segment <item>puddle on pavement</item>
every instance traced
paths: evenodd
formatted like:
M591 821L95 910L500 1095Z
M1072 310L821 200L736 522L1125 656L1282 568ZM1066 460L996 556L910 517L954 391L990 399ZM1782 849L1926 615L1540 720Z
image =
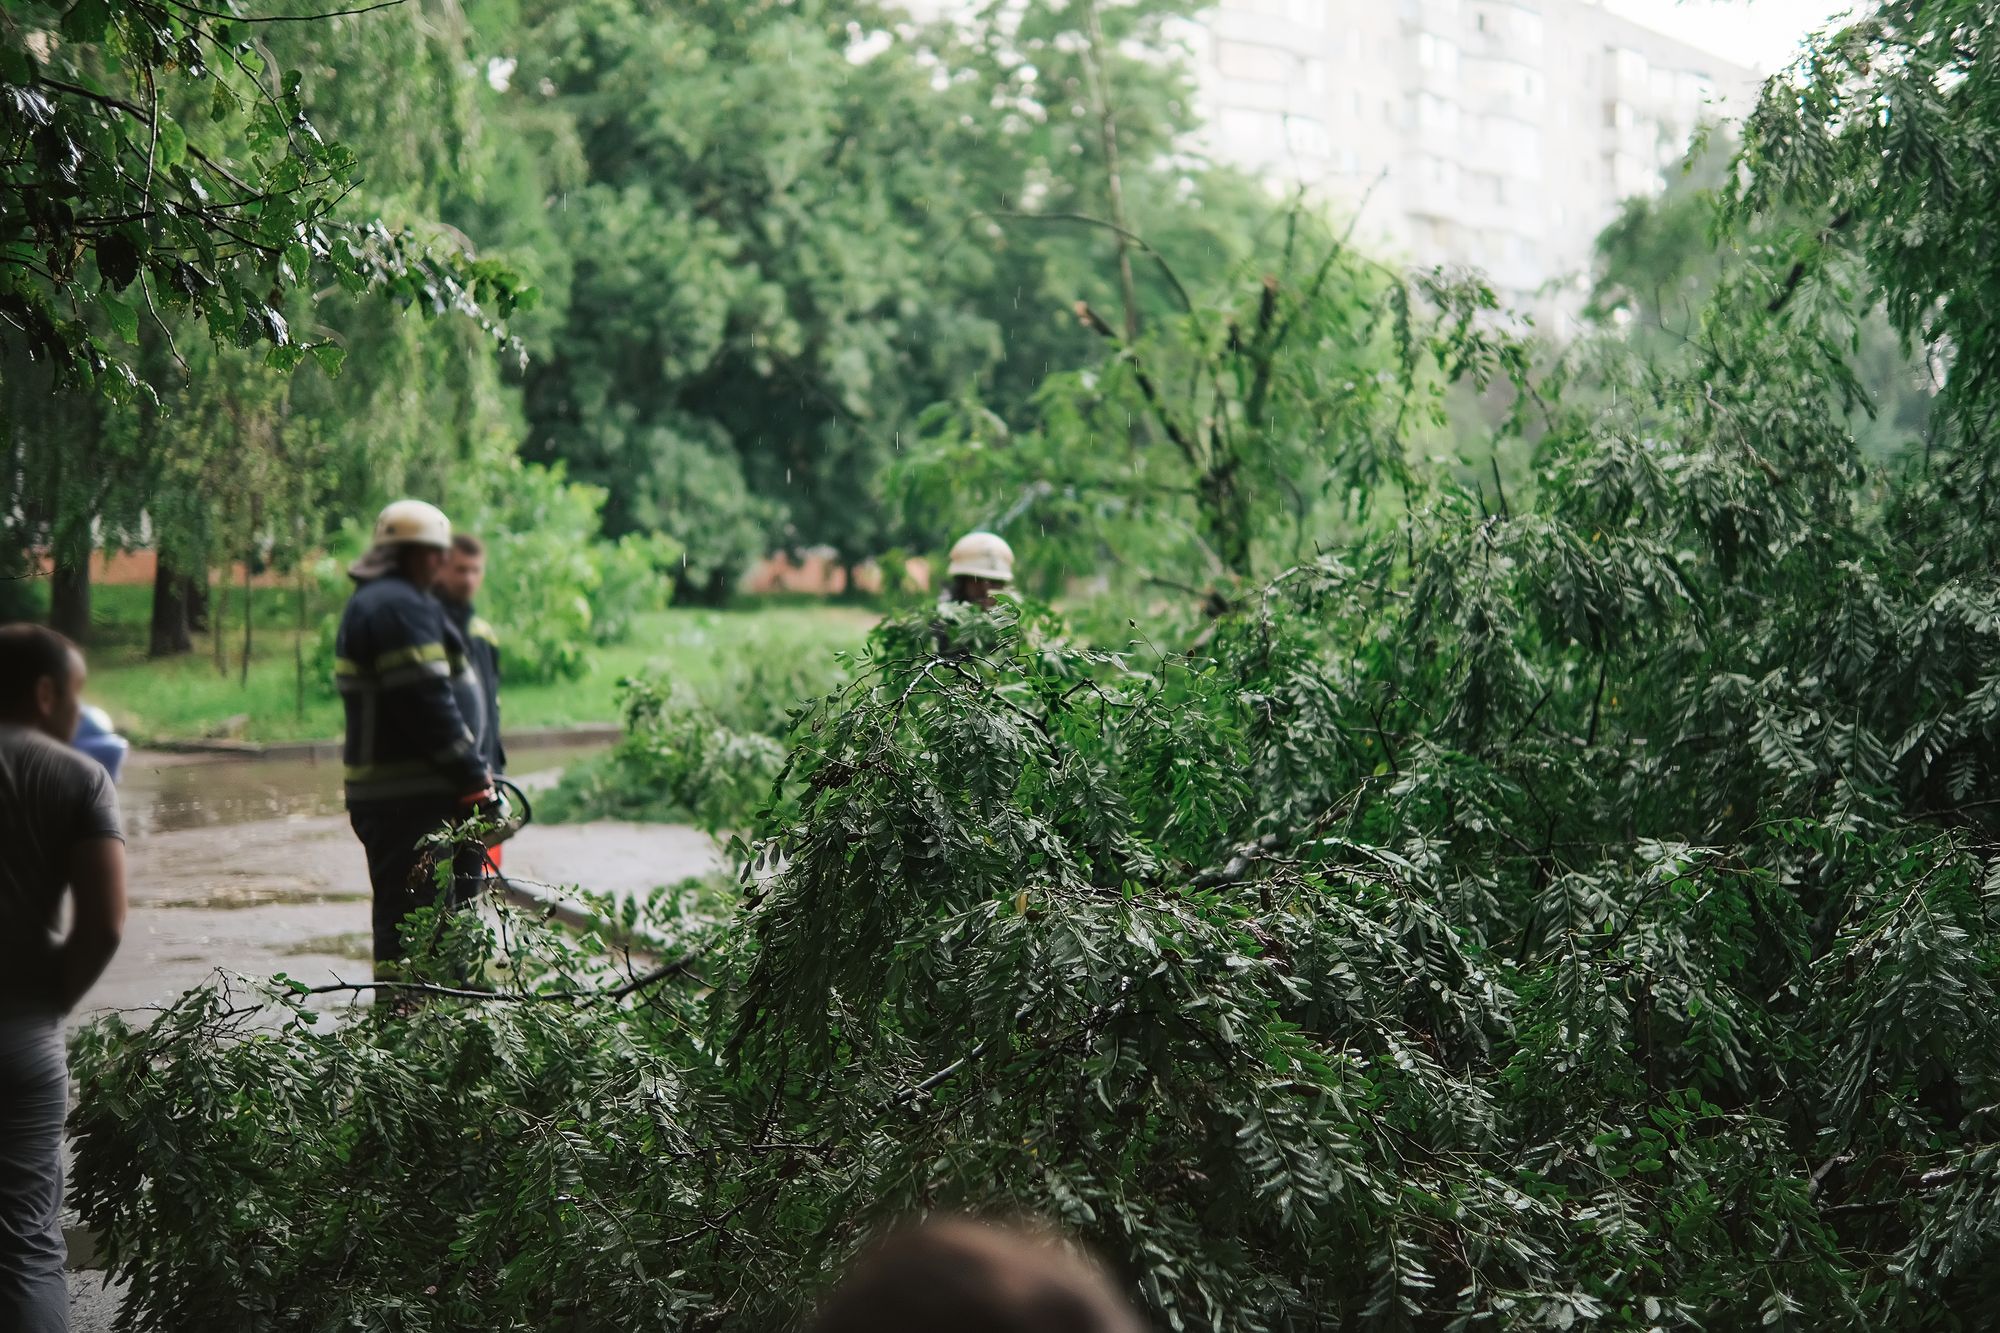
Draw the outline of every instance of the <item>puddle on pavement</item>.
M343 815L342 766L335 760L248 760L232 756L162 756L134 753L120 787L128 837L243 824L303 816ZM597 744L527 749L514 756L517 779L550 772L603 748Z
M127 943L74 1023L98 1009L146 1010L210 980L217 968L259 977L283 971L317 981L364 973L371 952L366 861L343 816L339 763L167 755L137 751L128 760L121 795L127 823L134 916ZM629 825L538 828L526 845L509 848L512 867L530 879L552 878L551 870L613 892L633 891L714 868L714 844L694 829ZM526 750L512 755L517 779L531 791L548 783L555 771L603 748L601 744Z
M308 938L285 946L282 951L285 955L294 957L315 956L330 956L358 962L370 962L373 956L371 936L365 933L354 933Z
M334 892L294 889L267 883L245 885L217 885L197 896L150 899L144 904L149 908L160 909L236 911L279 905L290 907L365 901L371 896L366 892Z

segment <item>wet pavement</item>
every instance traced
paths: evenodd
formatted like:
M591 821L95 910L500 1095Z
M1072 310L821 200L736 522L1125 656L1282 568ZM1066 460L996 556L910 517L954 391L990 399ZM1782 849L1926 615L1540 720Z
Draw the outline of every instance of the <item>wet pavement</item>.
M343 814L338 764L307 761L263 761L135 752L129 759L120 791L128 832L129 917L122 949L73 1022L107 1009L140 1010L166 1002L224 968L256 977L283 972L310 984L369 976L369 892L364 858ZM721 866L721 857L708 837L689 827L609 823L529 826L505 847L508 875L550 885L578 884L615 893L637 893ZM532 792L586 750L571 746L517 754L515 779Z

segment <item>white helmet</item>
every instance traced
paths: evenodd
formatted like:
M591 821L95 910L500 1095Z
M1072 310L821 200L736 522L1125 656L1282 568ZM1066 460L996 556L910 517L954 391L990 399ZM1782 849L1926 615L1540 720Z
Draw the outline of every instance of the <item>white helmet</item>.
M974 531L961 538L950 550L947 577L967 576L1000 583L1011 583L1013 579L1014 554L1006 540L988 531Z
M450 549L452 536L450 522L442 511L429 503L412 499L394 501L382 510L375 524L373 541L376 546L410 544Z

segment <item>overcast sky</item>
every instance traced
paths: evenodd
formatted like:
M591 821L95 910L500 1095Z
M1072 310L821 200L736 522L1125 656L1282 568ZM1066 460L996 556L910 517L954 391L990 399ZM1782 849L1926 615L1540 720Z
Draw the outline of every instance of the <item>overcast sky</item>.
M1802 36L1857 6L1852 0L1604 0L1607 8L1710 51L1767 71L1788 62Z

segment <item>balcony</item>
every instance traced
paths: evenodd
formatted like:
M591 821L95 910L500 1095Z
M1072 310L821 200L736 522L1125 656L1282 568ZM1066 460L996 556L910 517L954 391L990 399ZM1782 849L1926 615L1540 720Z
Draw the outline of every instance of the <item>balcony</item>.
M1413 215L1443 220L1457 220L1465 213L1465 204L1456 181L1438 181L1427 177L1404 180L1402 192L1404 211Z
M1287 17L1223 8L1213 11L1210 26L1217 38L1267 47L1293 54L1320 53L1326 45L1326 32L1295 22Z

